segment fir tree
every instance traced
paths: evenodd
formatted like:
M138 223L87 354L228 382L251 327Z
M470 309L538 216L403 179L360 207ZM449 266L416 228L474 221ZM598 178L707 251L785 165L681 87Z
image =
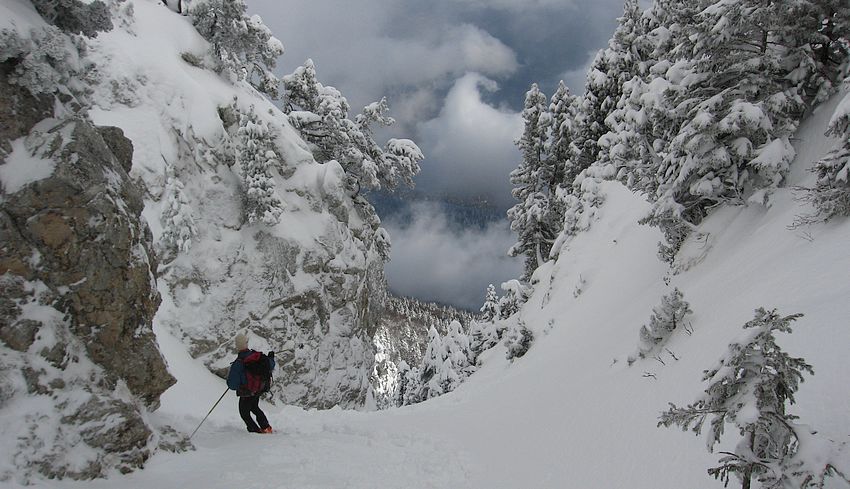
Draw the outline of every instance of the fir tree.
M531 346L534 338L532 333L525 325L523 321L519 321L508 328L505 337L506 355L506 359L510 360L524 356Z
M217 69L227 73L235 79L247 81L258 90L273 99L280 98L280 81L273 73L278 57L283 54L284 48L278 39L274 37L258 15L247 17L247 8L243 0L207 0L191 7L190 14L194 25L202 37L209 41L213 56L218 64Z
M817 174L817 181L815 187L800 189L805 192L803 199L811 203L815 208L815 214L801 217L795 224L809 223L819 221L826 221L834 217L845 216L850 216L850 94L845 96L831 120L827 134L840 138L840 142L822 159L816 162L812 170Z
M240 165L245 194L244 203L246 218L249 223L261 221L268 225L276 224L282 211L282 203L275 194L274 181L272 170L280 164L280 158L277 153L272 135L266 122L257 117L252 105L249 112L241 115L238 133L240 140L238 160Z
M493 322L499 315L499 306L498 301L499 299L493 284L489 284L486 292L485 301L480 310L483 320L487 322Z
M449 324L445 341L447 348L448 358L451 362L452 368L458 376L458 383L466 377L471 374L474 366L474 355L471 349L471 345L470 336L464 331L462 326L459 321L455 320ZM451 386L448 390L453 390L456 384Z
M500 299L497 295L494 284L489 284L487 290L484 304L480 310L482 314L482 321L475 321L471 323L469 338L471 359L470 363L474 365L479 355L483 352L498 344L502 337L504 332L504 326L495 324L501 317L501 312Z
M81 34L88 37L96 37L99 32L109 31L114 28L108 6L100 0L95 0L91 2L82 2L78 0L32 0L32 4L43 18L49 23L56 26L63 31L75 34Z
M419 394L421 390L421 386L420 381L421 375L418 367L410 367L406 362L402 361L398 366L398 387L396 395L396 401L398 406L410 405L420 402Z
M476 363L478 357L485 351L497 345L503 336L505 329L503 326L494 322L472 322L470 329L470 351Z
M195 220L190 208L188 199L183 192L185 186L175 175L171 174L167 178L165 192L165 200L161 214L160 220L162 224L163 231L160 239L162 244L168 249L180 252L188 252L191 246L192 240L197 236L198 232L195 226Z
M552 247L550 254L551 258L556 258L567 243L579 233L590 228L591 223L597 215L597 211L604 201L604 197L598 188L603 178L597 174L594 167L590 167L579 174L572 185L572 189L560 188L556 196L564 210L563 227Z
M765 487L822 487L824 476L838 474L834 461L814 465L804 460L806 454L799 452L801 437L809 438L811 434L795 423L796 417L786 413L786 404L795 404L794 394L803 380L803 373L813 374L812 367L801 358L790 357L776 342L775 332L791 333L791 323L801 317L800 313L780 318L776 310L768 311L761 308L756 310L754 319L743 325L748 332L743 340L729 345L729 349L716 367L706 371L703 380L710 383L704 395L695 402L685 407L678 407L671 403L669 410L661 414L658 425L667 427L676 425L699 435L706 421L711 417L708 443L709 451L719 442L726 424L734 424L743 439L732 452L724 452L719 465L708 470L709 474L727 483L733 474L740 478L744 489L750 489L753 477Z
M320 101L319 93L321 85L318 80L313 59L307 59L303 65L298 67L290 74L283 77L282 80L285 90L285 112L290 113L297 109L307 111L314 114L318 114Z
M611 80L607 77L608 67L604 51L600 51L595 57L588 72L585 87L585 94L581 97L576 117L576 129L575 146L578 151L575 162L575 170L579 172L597 161L599 152L598 142L600 137L609 131L604 121L612 107L610 102L613 98L611 91Z
M561 79L555 93L552 97L548 109L550 120L550 135L547 150L547 154L553 168L553 175L552 182L557 185L571 186L578 173L575 161L578 151L574 144L576 130L575 126L578 98L571 94L569 89ZM554 194L555 188L550 188L550 194Z
M411 380L408 376L411 369L407 361L401 360L397 366L397 374L396 387L393 398L393 402L395 406L402 406L407 404L405 401L408 396L408 389L413 388L415 389L415 386L411 385Z
M576 135L576 127L575 122L578 102L578 98L572 95L564 82L560 81L557 89L550 102L548 110L551 121L547 150L550 165L553 173L549 188L551 220L559 233L563 227L565 209L563 200L558 198L558 193L572 188L574 182L578 174L578 169L577 159L580 152L574 143Z
M527 286L523 286L518 280L514 279L501 284L501 288L506 293L500 298L499 303L500 319L507 319L519 311L519 306L527 300L529 291Z
M417 145L409 139L390 139L382 149L374 140L373 125L388 126L396 122L387 115L388 105L385 99L367 105L360 114L351 119L349 115L350 107L346 98L336 88L322 85L318 80L313 60L307 60L304 66L298 68L291 74L283 77L283 83L286 91L285 108L294 127L299 130L303 138L314 146L314 155L319 162L337 160L345 171L352 191L356 194L361 189L381 189L394 190L400 183L413 187L413 177L420 171L419 162L425 158Z
M445 371L451 368L451 363L446 363L448 359L448 354L442 337L432 325L428 334L428 344L422 362L422 367L420 371L420 390L419 399L423 401L443 394L447 392L444 388L446 384L446 380L452 376Z
M585 85L585 92L577 113L575 146L578 151L574 164L573 174L577 175L592 164L600 159L600 139L611 130L607 119L617 106L623 91L623 84L638 72L635 39L640 35L641 19L641 11L638 0L626 0L622 17L618 18L618 26L607 47L599 52L594 59L588 72Z
M69 37L54 26L46 26L40 29L31 28L28 36L21 36L17 31L9 29L0 30L0 62L8 67L8 79L10 83L26 88L33 95L51 94L57 91L67 95L76 84L71 81L86 70L86 66L82 63L82 53Z
M554 168L545 153L547 133L550 122L545 95L540 92L535 83L527 93L522 117L524 121L524 133L517 143L523 158L519 166L510 174L511 182L514 186L512 194L519 202L508 210L508 217L511 223L511 229L518 234L518 240L509 251L510 256L525 255L525 269L524 278L528 278L539 265L548 260L549 252L560 227L552 211L550 190L553 186Z
M676 329L684 325L685 318L692 313L688 302L683 299L683 294L676 287L671 294L662 297L661 304L653 309L653 313L648 324L641 327L640 332L640 342L639 353L641 357L646 357L659 349Z
M830 6L813 2L776 3L745 0L740 2L704 1L690 7L669 2L656 2L664 7L657 30L667 29L665 39L674 40L667 49L668 56L656 65L655 78L648 85L656 88L642 95L644 102L650 101L672 124L655 128L651 137L657 157L650 164L650 171L639 169L631 174L640 178L655 204L649 223L683 228L680 221L696 225L716 203L767 203L771 192L781 184L795 153L789 139L809 102L824 98L811 87L830 86L837 66L828 55L821 60L814 54L818 49L835 50L834 34L826 27L842 24L847 7ZM676 230L671 230L666 255L675 254L681 241ZM657 181L645 178L654 173Z

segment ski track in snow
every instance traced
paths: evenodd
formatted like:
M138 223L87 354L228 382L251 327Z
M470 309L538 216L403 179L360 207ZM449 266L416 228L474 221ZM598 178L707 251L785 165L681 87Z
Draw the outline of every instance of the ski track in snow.
M78 482L39 481L39 487L52 488L195 488L294 489L395 487L400 488L458 488L471 487L463 462L464 456L448 445L414 429L392 432L382 429L373 413L347 413L339 410L306 412L297 408L277 408L265 406L270 422L278 429L274 435L258 435L245 432L236 412L236 401L231 392L218 407L219 421L210 423L209 419L193 439L196 450L180 455L160 453L149 462L144 470L125 476L116 474L105 480Z

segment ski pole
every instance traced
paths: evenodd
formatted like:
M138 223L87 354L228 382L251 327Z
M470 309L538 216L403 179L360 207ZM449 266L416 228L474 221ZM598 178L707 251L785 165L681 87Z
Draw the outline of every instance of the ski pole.
M190 440L209 416L215 408L227 393L230 390L227 387L221 396L212 407L207 414L195 429L189 437L188 440Z

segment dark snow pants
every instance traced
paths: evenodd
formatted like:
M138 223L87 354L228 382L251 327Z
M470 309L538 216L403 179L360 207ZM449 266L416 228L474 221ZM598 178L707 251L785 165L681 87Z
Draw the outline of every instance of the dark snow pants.
M245 423L248 431L256 433L270 426L268 421L264 413L259 406L259 396L251 396L247 397L239 397L239 412L241 417ZM253 413L256 418L256 422L252 419L251 414Z

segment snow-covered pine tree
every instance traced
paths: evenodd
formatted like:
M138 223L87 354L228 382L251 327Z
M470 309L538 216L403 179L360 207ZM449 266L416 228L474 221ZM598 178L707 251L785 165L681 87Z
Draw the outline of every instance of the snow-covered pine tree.
M81 34L88 37L95 37L98 33L111 30L113 25L108 6L100 0L95 0L91 2L84 2L77 0L31 0L31 2L41 16L49 23L56 26L63 31L75 34Z
M788 79L808 104L823 102L834 92L846 75L850 59L850 4L841 0L816 0L818 1L794 2L781 11L783 26L774 26L770 41L785 46L785 52L781 62L782 69L789 73Z
M579 172L597 161L599 150L598 142L600 137L608 131L605 120L611 107L610 101L614 98L611 92L611 80L607 77L608 67L604 50L597 53L587 74L585 85L585 92L579 101L576 117L576 133L574 144L578 151L575 162L575 169Z
M588 72L585 85L585 93L581 100L576 119L576 128L575 145L579 152L576 158L573 173L577 175L600 158L600 138L609 132L610 128L606 119L615 109L623 91L623 84L637 73L635 41L640 32L642 11L637 0L625 0L623 14L618 20L618 26L607 47L597 53Z
M280 81L273 73L278 57L283 54L284 49L282 44L271 32L258 15L246 16L247 8L243 0L207 0L192 4L190 14L193 24L200 34L209 42L212 53L218 65L217 70L224 72L236 80L246 80L258 90L273 99L280 99Z
M290 74L285 76L281 79L285 89L285 93L284 100L285 104L284 111L289 114L299 110L307 111L313 114L318 114L320 101L319 90L321 86L318 80L313 59L307 59L303 65L298 67Z
M811 203L815 208L815 214L801 217L796 224L819 221L826 221L834 217L843 216L850 216L850 94L847 94L837 108L830 122L827 133L840 138L840 142L822 159L816 162L812 169L817 175L817 182L813 188L802 189L805 193L802 199ZM846 83L850 86L850 78Z
M483 322L473 321L470 326L470 349L476 364L479 356L485 351L497 345L503 336L505 327L495 322Z
M579 98L572 94L562 79L550 101L548 109L550 120L550 131L546 153L551 162L553 169L553 182L569 188L580 171L576 162L579 151L574 142L576 135L576 115L578 108ZM554 194L554 188L549 191Z
M690 108L688 119L671 142L670 150L659 171L670 176L661 184L659 210L672 209L676 215L685 215L688 221L696 223L704 216L706 207L719 202L766 202L769 193L781 183L795 153L789 139L804 108L801 94L793 87L789 87L781 63L784 53L768 45L784 35L775 24L783 19L788 6L747 0L735 3L718 1L701 12L685 45L693 54L690 77L695 81L680 93L674 104Z
M547 109L548 105L545 95L539 91L537 84L533 84L526 95L522 116L524 123L524 133L516 143L522 154L522 160L517 168L510 175L511 184L515 185L511 195L519 202L508 210L508 217L513 231L517 233L517 242L508 250L511 256L525 255L525 267L524 278L528 278L539 265L548 260L550 250L561 224L552 212L550 189L554 187L554 163L545 155L547 133L551 121Z
M662 128L672 122L665 107L659 103L659 98L669 85L658 75L666 72L670 65L668 59L671 33L657 24L659 2L655 2L652 9L642 16L634 3L626 4L613 44L619 48L622 71L617 77L621 84L621 95L613 110L604 121L610 130L600 138L600 160L615 166L617 171L617 179L625 183L629 188L653 197L657 186L655 173L660 163L658 153L665 141Z
M488 286L484 303L480 310L482 314L481 321L473 321L470 325L470 341L471 363L474 365L477 361L478 356L483 352L493 347L501 340L504 331L504 327L495 323L501 318L501 312L500 299L493 284L489 284Z
M715 367L706 371L703 380L710 382L704 395L695 402L683 408L670 403L670 409L660 415L658 426L679 426L684 430L690 429L699 435L706 421L711 418L708 445L709 451L719 442L727 423L735 426L742 438L732 452L724 452L719 465L708 470L709 474L727 483L733 474L741 478L743 489L750 489L753 477L766 488L822 487L824 477L837 474L837 461L827 458L814 465L805 459L809 452L802 450L801 437L811 438L811 432L796 423L797 417L786 413L786 403L795 404L794 394L803 380L803 373L813 374L813 369L804 359L791 357L776 343L775 332L791 333L791 323L803 315L798 314L782 317L775 310L767 311L760 307L755 313L755 318L743 325L747 333L742 340L730 344L727 352Z
M505 292L499 300L500 319L506 319L518 312L520 305L527 300L529 291L527 286L524 286L519 280L513 279L501 284L501 288Z
M471 350L470 337L464 330L460 322L454 319L448 326L445 341L448 357L451 362L453 370L459 375L458 382L469 376L473 372L475 357ZM453 386L448 390L453 390L455 386Z
M518 321L507 328L505 335L506 359L510 360L524 356L530 348L534 338L533 334L526 326L523 321Z
M484 303L480 309L482 315L482 319L487 322L493 322L499 315L499 305L498 303L499 299L493 284L489 284L487 288L485 299Z
M421 373L418 367L412 367L405 376L406 380L406 388L402 400L402 405L408 405L417 403L423 400L419 397L423 387L420 385Z
M445 380L452 376L444 371L451 368L451 363L445 363L448 359L448 354L442 337L432 325L428 333L428 344L424 356L423 356L419 382L420 386L420 390L417 397L422 401L441 395L448 391L444 390Z
M28 36L22 36L15 30L8 29L0 30L0 63L4 64L10 72L8 78L9 82L27 89L33 95L51 94L58 91L68 94L76 84L71 81L86 70L80 48L70 41L70 37L53 26L46 26L40 29L31 28Z
M407 362L402 359L397 366L397 377L395 385L395 391L391 402L396 406L401 406L406 405L405 399L409 396L408 389L413 388L415 389L415 386L411 385L411 380L409 376L411 368Z
M417 145L409 139L390 139L382 149L375 141L372 126L376 124L386 126L393 124L394 120L386 115L389 108L385 98L364 107L363 112L352 119L348 118L350 107L346 98L335 88L322 85L318 80L313 62L308 59L304 65L282 79L286 91L285 108L294 127L299 130L303 138L314 146L314 155L319 162L337 160L345 171L351 188L356 194L361 189L394 189L401 183L413 187L413 177L420 171L419 162L425 158Z
M244 211L247 222L252 223L261 221L268 225L273 225L277 223L282 212L282 204L275 192L272 170L280 164L281 159L277 153L273 137L266 122L258 117L252 105L247 113L241 114L238 134L240 142L237 159L240 165L241 175L244 188Z
M559 192L568 192L572 190L574 182L580 171L577 162L580 152L574 143L576 135L576 127L575 122L579 98L571 94L565 83L561 80L555 93L552 97L548 109L550 120L550 128L546 151L553 174L548 191L551 219L559 233L563 227L565 208L563 199L558 198Z
M671 262L690 225L699 222L716 203L767 203L770 193L782 183L794 153L789 139L809 102L824 96L813 93L813 86L827 86L825 79L834 79L836 66L828 55L822 63L814 53L828 44L828 51L835 51L834 33L826 34L826 26L839 24L842 13L825 4L813 2L767 3L750 0L734 2L706 0L693 3L656 2L661 8L661 24L654 32L662 32L668 46L666 60L653 66L656 78L649 83L650 91L641 96L658 107L665 107L675 132L667 134L669 123L651 137L660 163L654 173L657 177L650 199L656 202L646 222L661 227L669 239L661 253Z
M673 292L662 297L661 304L654 308L648 324L641 327L639 335L639 356L643 358L652 355L660 349L676 329L684 325L685 319L692 312L688 302L684 300L683 295L677 287Z
M166 181L164 203L160 217L163 231L161 235L160 242L164 248L178 252L188 252L191 246L192 240L197 236L198 232L195 226L195 220L188 200L183 191L185 185L170 171Z

